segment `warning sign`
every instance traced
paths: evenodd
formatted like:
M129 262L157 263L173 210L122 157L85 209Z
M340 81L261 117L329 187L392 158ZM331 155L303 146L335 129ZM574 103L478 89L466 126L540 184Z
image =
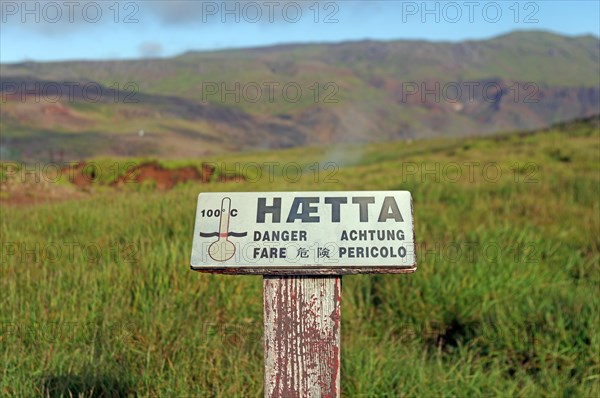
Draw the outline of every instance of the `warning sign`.
M198 199L191 260L191 267L196 270L237 268L286 269L328 269L361 267L415 269L416 263L411 193L406 191L360 191L356 192L280 192L258 193L201 193Z

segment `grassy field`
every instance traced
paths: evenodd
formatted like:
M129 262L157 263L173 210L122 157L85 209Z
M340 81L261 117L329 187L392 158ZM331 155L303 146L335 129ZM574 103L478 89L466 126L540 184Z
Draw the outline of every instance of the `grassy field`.
M416 235L418 243L418 271L413 275L344 276L342 303L342 396L477 397L596 397L600 395L599 275L600 225L600 133L596 123L577 123L532 134L513 134L488 138L398 142L361 147L300 149L208 159L252 173L252 181L181 185L167 192L139 189L99 189L88 198L31 207L3 205L1 218L0 341L0 396L46 396L257 397L262 395L262 281L260 277L197 274L189 269L196 196L201 191L345 190L411 190L414 199ZM261 176L249 163L279 162L271 182L265 166ZM295 165L282 177L283 165L299 164L303 176L296 181Z

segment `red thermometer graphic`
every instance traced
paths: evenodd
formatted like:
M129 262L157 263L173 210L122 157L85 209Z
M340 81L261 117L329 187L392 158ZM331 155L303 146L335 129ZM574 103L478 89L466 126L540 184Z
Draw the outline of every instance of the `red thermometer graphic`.
M235 245L230 241L228 239L228 235L230 215L231 199L229 198L223 198L221 206L220 223L218 240L214 242L210 245L208 250L211 258L217 261L224 261L228 260L234 256L236 249Z

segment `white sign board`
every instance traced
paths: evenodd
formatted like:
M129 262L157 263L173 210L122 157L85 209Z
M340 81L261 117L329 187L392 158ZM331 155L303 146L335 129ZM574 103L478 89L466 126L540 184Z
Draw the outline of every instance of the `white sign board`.
M202 193L198 196L198 200L191 259L192 269L199 270L255 269L261 269L298 270L349 269L348 273L360 273L356 268L368 272L389 272L393 269L414 271L416 264L412 203L411 193L407 191L367 191L337 192Z

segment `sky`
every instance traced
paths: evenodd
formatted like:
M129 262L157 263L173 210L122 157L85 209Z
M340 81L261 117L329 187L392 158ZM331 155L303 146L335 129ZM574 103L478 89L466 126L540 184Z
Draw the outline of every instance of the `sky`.
M385 0L381 1L271 0L262 1L242 0L209 1L205 0L168 1L156 0L99 0L17 1L0 0L0 62L120 59L133 59L174 56L192 50L209 50L265 46L286 43L333 42L370 39L377 40L422 39L437 41L453 41L485 39L517 30L543 30L571 36L587 34L600 35L600 1L558 1L552 0L530 1L407 1Z

